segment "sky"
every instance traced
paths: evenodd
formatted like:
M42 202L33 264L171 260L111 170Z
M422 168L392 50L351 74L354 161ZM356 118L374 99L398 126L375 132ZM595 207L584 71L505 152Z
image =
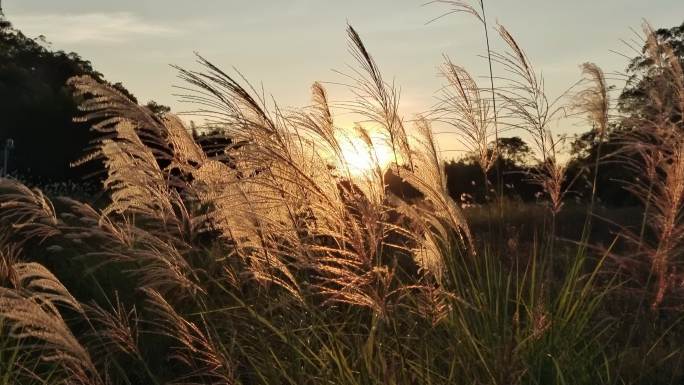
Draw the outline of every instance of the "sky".
M191 69L200 69L195 60L195 51L223 69L237 68L246 78L285 107L308 105L310 85L315 81L337 83L345 79L334 70L346 71L353 60L348 50L345 28L348 22L357 30L385 76L401 88L401 111L409 117L425 111L434 104L443 80L437 74L444 54L479 77L487 73L486 62L479 56L486 52L481 25L470 15L455 14L430 22L450 9L445 4L424 4L426 0L61 0L2 0L2 7L7 18L28 36L44 35L54 49L77 52L89 61L112 82L121 82L143 102L153 100L170 106L174 112L189 110L190 106L179 102L174 85L182 85L172 64ZM615 52L632 53L621 41L632 39L644 19L656 27L671 27L684 22L684 0L487 0L485 4L488 19L505 25L523 47L537 70L543 72L547 94L553 99L580 78L579 64L590 61L600 65L607 72L622 71L627 60ZM330 99L343 100L350 96L342 87L330 85ZM445 150L458 147L446 134L440 145ZM584 131L583 127L573 125L560 128L569 133ZM493 39L493 49L503 49L501 41Z

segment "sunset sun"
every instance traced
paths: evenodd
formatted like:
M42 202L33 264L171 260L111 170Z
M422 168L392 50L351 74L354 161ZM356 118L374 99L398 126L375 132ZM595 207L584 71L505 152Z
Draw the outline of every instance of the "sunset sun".
M346 137L340 143L340 147L343 159L340 160L341 168L348 171L352 176L367 176L379 168L382 172L388 165L394 161L394 156L390 145L383 140L375 138L370 145L359 136Z

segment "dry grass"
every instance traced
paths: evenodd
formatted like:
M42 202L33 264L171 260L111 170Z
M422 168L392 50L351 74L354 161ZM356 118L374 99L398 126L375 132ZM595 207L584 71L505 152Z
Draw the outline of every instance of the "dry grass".
M177 70L188 86L183 97L230 141L220 153L205 151L180 119L172 115L158 117L112 88L83 76L69 82L83 99L82 118L103 134L84 161L103 158L111 201L101 210L67 198L58 200L61 212L42 194L10 180L0 180L0 224L9 234L0 242L11 250L0 258L0 316L6 336L23 344L30 374L47 382L91 384L388 383L612 383L611 358L601 344L610 340L608 325L595 318L613 282L601 275L602 259L589 268L583 244L566 264L563 277L548 276L556 262L546 243L556 240L553 227L540 245L531 245L528 258L501 258L488 247L478 249L461 209L449 198L444 168L431 125L437 121L453 126L469 149L476 152L485 176L499 155L488 146L501 125L524 130L533 138L540 160L530 177L546 191L553 219L562 207L569 184L564 164L558 160L561 142L549 127L564 111L558 100L548 100L542 80L512 35L501 25L497 31L509 50L489 57L506 71L501 88L482 89L464 69L448 61L443 69L448 84L433 115L413 119L411 127L400 113L398 90L386 81L356 30L348 28L350 46L357 65L347 77L354 99L340 105L359 119L353 136L362 142L371 164L361 175L350 169L346 147L350 131L337 126L328 93L319 82L312 85L312 106L286 111L257 93L241 76L231 76L200 56L203 71ZM653 305L657 308L673 285L682 232L679 219L684 187L684 144L673 130L676 123L659 122L642 131L673 146L654 159L655 148L635 143L632 148L654 166L647 195L658 246L646 249L659 282ZM134 285L120 293L95 279L94 290L106 300L84 305L44 266L16 259L21 244L30 248L21 257L29 257L37 250L71 253L93 270L120 273ZM603 134L609 129L609 105L603 73L588 63L582 68L591 83L575 101ZM483 13L463 2L451 2L455 10L475 14L487 28ZM391 163L382 165L378 157L383 145L391 150ZM682 72L671 59L661 63L676 78ZM679 109L684 105L684 87L675 82L679 93ZM633 191L644 196L643 186L634 184ZM56 364L45 371L42 362Z
M482 90L470 74L463 68L453 63L447 57L446 62L442 67L441 72L448 84L444 87L440 102L435 109L435 120L446 124L453 129L453 133L458 135L458 140L466 151L477 155L478 163L485 176L494 164L498 154L490 148L490 144L497 135L493 109L491 99L485 94L486 90Z
M313 87L313 107L286 113L274 106L273 110L224 72L200 57L205 73L179 69L181 77L194 87L184 97L200 106L199 113L211 118L211 124L219 124L234 144L224 149L227 162L207 156L180 120L173 116L157 117L113 89L86 77L71 79L70 84L85 100L81 107L84 120L96 122L93 127L104 134L85 161L102 157L108 174L103 186L111 192L111 203L100 212L78 202L66 201L72 213L59 220L48 200L16 183L3 180L3 210L17 237L55 239L59 235L76 245L91 244L95 247L84 255L101 265L124 265L146 295L158 331L180 343L173 358L193 371L179 379L210 378L229 384L232 368L214 342L216 335L204 326L186 320L165 297L202 304L210 300L209 292L217 290L214 282L204 280L209 272L192 264L199 238L215 234L229 252L218 261L219 280L229 286L255 283L270 291L275 286L299 301L312 294L327 304L343 303L367 308L381 318L387 317L406 294L427 291L433 299L444 269L440 247L453 244L454 235L463 250L470 249L470 234L459 208L449 199L442 164L428 121L419 119L414 133L409 133L399 115L397 93L383 78L355 30L349 28L350 43L360 68L350 79L357 99L345 106L387 136L395 161L385 169L378 163L366 174L352 179L341 145L342 130L335 126L324 88L317 82ZM117 301L111 311L95 305L86 316L97 332L90 349L99 352L116 349L140 360L134 329L137 317ZM22 331L27 328L31 308L56 332L41 337L66 352L58 357L88 364L79 375L95 372L84 347L70 335L56 308L45 314L26 298L15 298L9 291L2 297L7 303L3 315L15 321ZM392 173L421 193L421 203L407 203L385 186L385 175ZM376 144L361 125L358 132L372 153ZM38 333L21 333L16 338L37 337ZM101 365L110 368L109 357ZM66 299L67 291L57 293Z
M655 294L650 304L655 310L663 303L667 292L678 292L682 278L678 272L682 245L680 241L683 229L681 221L682 205L684 201L684 139L680 130L683 124L681 112L684 105L684 74L680 63L673 54L671 47L658 39L649 25L644 24L645 56L653 62L654 73L647 76L655 75L646 92L649 106L653 113L647 116L631 117L628 123L631 128L624 135L624 153L619 155L626 166L638 170L638 175L644 176L635 181L627 181L627 189L644 202L645 212L641 232L637 234L631 233L627 235L635 244L638 251L634 257L637 263L647 262L655 279ZM645 237L645 229L650 230L651 237ZM673 120L672 116L679 116L678 120Z

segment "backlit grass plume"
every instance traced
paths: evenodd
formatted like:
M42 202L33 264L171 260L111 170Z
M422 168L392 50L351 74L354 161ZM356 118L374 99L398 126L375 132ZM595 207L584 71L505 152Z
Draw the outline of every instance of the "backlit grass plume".
M659 40L649 25L644 24L645 45L644 55L653 63L653 73L643 75L654 77L649 81L643 81L647 85L645 106L651 113L624 119L630 128L623 134L625 145L621 158L626 166L638 171L639 179L627 182L627 188L644 203L645 211L640 234L630 234L630 238L637 244L640 252L636 259L642 263L645 258L655 281L655 293L651 304L654 309L660 307L669 291L678 294L681 280L679 269L681 252L683 245L681 241L684 228L681 218L684 201L684 139L682 135L684 103L684 73L680 63L667 43ZM646 230L650 230L651 237L646 237ZM631 81L640 81L640 77Z
M0 345L17 354L14 361L38 382L89 384L487 384L612 383L611 358L603 343L610 340L606 323L593 321L612 285L599 274L603 258L590 265L583 246L565 260L552 262L547 248L532 242L528 259L498 255L495 248L479 247L458 205L450 198L442 158L429 117L403 118L398 89L386 80L355 29L347 28L355 65L346 77L353 99L335 104L321 83L313 83L310 107L284 109L255 90L239 73L231 75L199 56L200 71L177 68L185 84L182 96L207 123L195 132L174 114L156 115L109 86L87 77L76 77L68 83L82 100L80 120L89 121L101 135L83 160L102 159L106 174L104 184L109 200L98 207L68 198L47 199L43 194L8 179L0 179L0 249L14 253L0 258ZM555 110L543 92L543 81L533 70L525 54L505 29L499 29L511 52L491 57L510 71L510 88L489 91L504 104L508 124L526 129L535 139L543 159L539 182L550 196L554 216L563 205L565 170L556 157L557 140L548 128ZM479 156L485 174L498 156L486 148L490 137L499 135L494 107L464 70L449 62L444 68L449 83L437 116L452 124ZM209 150L198 137L203 129L221 140ZM352 127L340 127L336 115L341 111L355 117ZM32 261L42 252L56 273ZM564 269L564 276L549 276L548 265ZM73 282L67 291L58 276ZM460 10L474 11L455 1Z

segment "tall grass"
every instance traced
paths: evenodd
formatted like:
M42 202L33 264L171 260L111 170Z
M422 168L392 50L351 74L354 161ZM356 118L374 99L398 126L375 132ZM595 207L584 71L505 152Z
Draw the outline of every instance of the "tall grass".
M668 44L658 39L649 25L644 24L645 45L644 56L654 64L651 72L631 80L638 81L652 75L653 80L645 83L649 100L648 107L652 114L631 117L628 123L631 128L624 133L624 149L620 156L626 166L638 170L642 177L634 181L627 181L627 188L643 202L645 208L644 217L639 234L628 233L628 237L638 246L637 263L645 263L650 269L648 281L653 277L656 291L651 301L652 308L659 309L668 292L678 296L678 288L681 281L678 271L682 229L681 216L684 200L684 145L681 128L684 124L681 111L684 111L684 72L679 61Z
M385 80L357 31L348 27L350 46L358 65L348 78L355 99L342 107L359 118L355 133L372 164L362 175L351 171L348 152L349 131L337 126L328 93L320 83L312 85L312 106L286 111L258 94L239 74L233 77L200 56L201 72L177 68L186 85L183 96L229 143L221 152L205 150L175 115L157 116L116 90L85 76L68 82L82 100L82 118L103 134L84 161L101 157L108 173L104 185L111 199L103 209L68 198L48 199L40 192L8 179L0 180L0 224L7 234L0 260L0 317L3 329L1 379L16 378L19 383L130 384L601 384L630 383L616 367L617 357L609 347L616 331L605 302L619 286L614 274L604 266L610 251L593 258L582 243L571 253L548 246L556 241L553 226L520 257L507 258L498 247L479 244L459 207L449 198L440 153L431 128L431 116L450 123L479 154L485 176L496 154L486 151L492 129L498 134L497 112L489 110L489 99L464 70L448 61L444 71L450 85L436 113L409 121L400 114L398 91ZM527 130L536 141L541 159L535 178L548 193L552 218L561 212L567 181L549 125L558 108L544 94L543 83L510 33L500 25L498 32L511 51L491 54L491 59L509 70L509 86L490 90L505 112L501 123ZM64 283L42 264L24 261L42 257L52 265L78 269L80 280ZM604 99L585 92L585 108L601 125ZM383 165L377 156L382 146L391 149L392 162ZM585 66L602 90L598 68ZM668 258L653 258L654 265L667 266ZM664 180L675 190L675 176Z

